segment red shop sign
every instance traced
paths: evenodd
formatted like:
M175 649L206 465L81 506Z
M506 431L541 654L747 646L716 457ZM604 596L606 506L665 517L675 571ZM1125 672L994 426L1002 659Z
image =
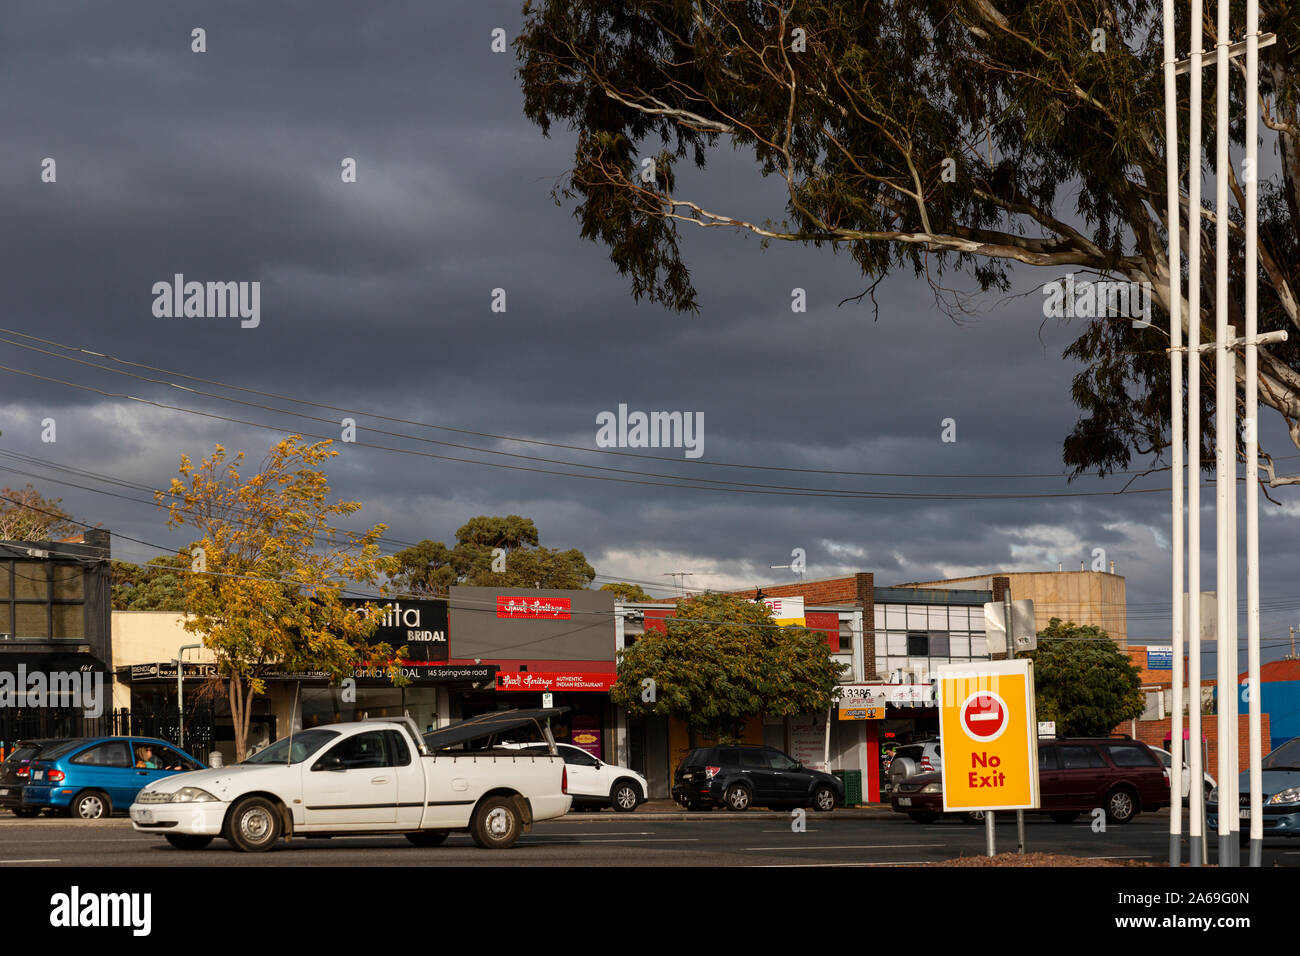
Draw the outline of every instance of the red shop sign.
M497 596L496 601L497 618L553 619L568 620L571 615L571 598L537 598Z
M496 676L496 690L501 691L519 691L602 692L607 691L617 682L617 674L611 673L537 672L503 673L498 672Z

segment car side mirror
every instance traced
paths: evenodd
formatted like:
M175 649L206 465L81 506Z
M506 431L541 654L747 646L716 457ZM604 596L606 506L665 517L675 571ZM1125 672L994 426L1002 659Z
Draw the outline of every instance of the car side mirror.
M318 771L341 772L346 769L341 758L336 756L322 758L314 765L312 771Z

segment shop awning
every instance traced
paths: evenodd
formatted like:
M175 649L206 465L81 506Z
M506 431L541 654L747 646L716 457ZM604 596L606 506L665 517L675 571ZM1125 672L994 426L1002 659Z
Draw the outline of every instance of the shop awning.
M30 650L14 651L7 649L0 650L0 671L16 672L20 664L28 672L42 672L105 671L109 670L104 663L91 654L60 650Z
M561 707L529 710L512 710L489 713L453 724L426 734L423 738L428 748L434 751L531 725L541 726L547 719L567 712L569 708Z

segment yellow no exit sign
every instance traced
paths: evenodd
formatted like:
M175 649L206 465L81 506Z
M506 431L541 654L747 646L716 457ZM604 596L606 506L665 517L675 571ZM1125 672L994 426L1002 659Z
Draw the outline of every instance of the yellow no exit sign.
M944 807L945 811L1035 809L1039 807L1037 752L1037 723L1034 703L1032 662L1026 659L942 665L937 668Z

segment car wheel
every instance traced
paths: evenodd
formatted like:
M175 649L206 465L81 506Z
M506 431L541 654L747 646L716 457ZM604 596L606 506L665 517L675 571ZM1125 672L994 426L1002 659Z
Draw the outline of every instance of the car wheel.
M611 795L611 805L616 812L630 812L635 811L640 802L640 790L634 783L623 781L616 784Z
M1076 812L1054 812L1049 815L1053 821L1060 824L1069 824L1074 822L1077 818L1079 814Z
M404 834L406 838L413 846L424 848L438 846L445 842L449 835L449 830L421 830Z
M111 813L111 806L107 795L99 791L90 790L83 792L76 797L70 807L70 815L79 819L92 820L107 818Z
M268 850L281 835L281 817L278 809L270 800L260 797L248 797L238 802L232 810L227 822L227 839L238 849L244 852L260 852Z
M747 810L751 801L751 794L744 785L734 784L727 789L724 796L724 800L728 810L737 812Z
M481 802L471 824L471 833L476 844L480 847L490 849L505 849L511 847L516 841L521 831L521 823L517 807L513 801L504 797L493 797Z
M206 835L174 834L170 833L165 835L167 842L177 849L186 850L201 850L208 846L214 838Z
M1132 820L1138 811L1138 807L1136 795L1132 790L1126 787L1118 787L1109 794L1106 800L1105 811L1109 823L1124 824Z
M961 819L963 823L971 825L983 824L985 821L986 811L969 811L961 814Z
M13 814L20 818L30 818L37 817L42 810L38 807L21 807L12 809Z
M822 785L817 788L813 793L812 802L813 808L818 811L824 812L833 811L836 805L836 795L830 786Z
M935 822L938 818L939 814L930 812L916 812L907 814L910 819L917 823L926 824Z

